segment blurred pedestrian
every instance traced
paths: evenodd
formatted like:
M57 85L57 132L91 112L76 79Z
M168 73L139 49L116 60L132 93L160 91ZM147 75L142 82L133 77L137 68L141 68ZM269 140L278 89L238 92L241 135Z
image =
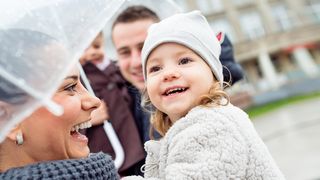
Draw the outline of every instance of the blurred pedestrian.
M228 83L231 86L242 79L243 79L244 75L243 69L242 68L240 64L236 62L233 50L233 46L227 35L223 32L218 32L217 35L216 35L220 43L221 47L221 53L219 59L223 67L223 71L224 81Z

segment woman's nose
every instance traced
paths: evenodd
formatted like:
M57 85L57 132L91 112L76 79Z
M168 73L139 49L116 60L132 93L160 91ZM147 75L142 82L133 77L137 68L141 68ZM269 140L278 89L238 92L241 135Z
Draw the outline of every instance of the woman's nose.
M82 109L86 110L86 111L90 110L92 111L98 108L101 104L101 103L100 99L95 96L90 94L86 89L85 92L82 102Z

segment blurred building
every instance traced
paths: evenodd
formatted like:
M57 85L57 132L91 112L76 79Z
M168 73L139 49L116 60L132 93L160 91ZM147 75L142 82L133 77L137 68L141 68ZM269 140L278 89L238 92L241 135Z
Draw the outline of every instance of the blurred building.
M236 59L241 64L245 71L246 75L246 81L242 83L239 87L256 93L270 91L292 83L307 79L311 79L320 77L320 0L174 0L184 11L199 10L206 16L213 29L226 32L234 44Z

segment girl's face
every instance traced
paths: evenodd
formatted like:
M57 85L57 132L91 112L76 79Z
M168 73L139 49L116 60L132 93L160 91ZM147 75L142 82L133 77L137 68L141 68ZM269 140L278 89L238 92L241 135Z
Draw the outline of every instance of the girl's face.
M164 43L153 50L148 59L146 66L147 82L146 80L147 92L153 105L158 109L168 115L171 121L174 122L187 114L189 110L190 110L199 103L200 96L208 94L211 87L215 80L214 79L211 69L201 57L185 46L175 43Z
M100 63L104 60L104 44L103 35L104 34L100 33L99 34L85 51L83 55L80 59L83 63L90 61L92 63L96 65Z
M74 68L70 74L65 79L53 97L53 100L63 107L64 111L63 115L57 117L49 112L46 108L42 107L37 110L30 116L20 124L20 128L23 134L24 142L19 148L23 149L32 161L37 162L37 161L52 160L76 158L87 157L89 153L89 149L87 145L88 141L87 137L74 130L80 127L80 129L87 128L89 124L91 113L94 110L100 105L100 101L95 97L91 96L81 83L79 77L79 73L77 68Z

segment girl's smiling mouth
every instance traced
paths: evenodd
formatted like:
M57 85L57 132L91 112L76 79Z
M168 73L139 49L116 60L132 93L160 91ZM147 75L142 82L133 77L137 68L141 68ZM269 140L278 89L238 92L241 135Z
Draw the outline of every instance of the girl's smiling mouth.
M171 88L167 88L162 95L165 96L169 96L177 93L181 93L186 91L190 88L184 87L169 87Z

